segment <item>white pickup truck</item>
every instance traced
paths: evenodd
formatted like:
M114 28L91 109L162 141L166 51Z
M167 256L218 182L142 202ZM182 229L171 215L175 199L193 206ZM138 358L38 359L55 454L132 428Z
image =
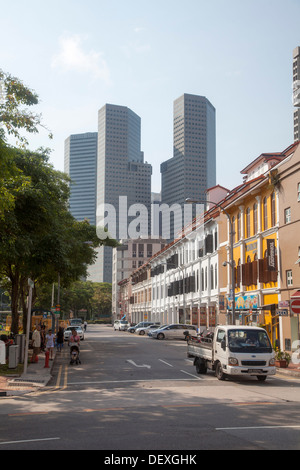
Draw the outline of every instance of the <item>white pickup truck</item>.
M214 333L213 338L189 337L188 342L188 357L193 357L196 370L198 374L205 374L209 368L214 371L219 380L224 380L227 376L256 376L259 381L264 381L270 375L275 375L276 371L275 364L275 354L266 331L260 327L240 326L217 326Z

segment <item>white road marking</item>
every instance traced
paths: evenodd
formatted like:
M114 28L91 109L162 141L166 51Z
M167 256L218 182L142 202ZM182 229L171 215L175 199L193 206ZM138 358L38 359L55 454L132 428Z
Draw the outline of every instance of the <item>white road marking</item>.
M163 360L159 359L159 361L171 367L175 367L174 366Z
M203 380L203 378L195 376L196 375L190 374L190 373L183 370L180 371L182 372L192 377L193 377L198 380Z
M151 366L149 365L144 365L146 364L140 365L136 364L133 360L128 360L125 362L127 362L133 365L138 368L146 368L151 369Z
M247 427L234 427L220 428L216 428L216 430L252 430L267 429L271 429L290 428L300 428L300 425L280 425L276 426L272 425L274 426L265 426Z
M44 439L38 439L24 440L14 441L0 442L0 445L16 444L21 443L37 442L46 441L56 440L60 440L60 438L46 438Z

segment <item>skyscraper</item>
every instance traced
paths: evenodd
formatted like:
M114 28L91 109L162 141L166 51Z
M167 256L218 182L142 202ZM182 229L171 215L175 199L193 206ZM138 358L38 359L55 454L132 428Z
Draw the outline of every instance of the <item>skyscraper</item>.
M100 209L105 203L114 207L116 216L116 239L127 238L128 223L135 217L128 217L127 210L135 204L142 204L147 210L146 222L147 228L147 234L141 232L141 236L147 236L150 232L149 224L151 220L151 182L152 168L150 164L144 162L144 155L141 149L141 118L127 107L107 104L99 110L98 143L98 156L97 165L98 169L97 184L97 217L104 217ZM99 282L111 282L112 276L112 248L102 246L99 250L99 258L97 263L99 268L97 276ZM126 198L126 204L120 207L120 197Z
M70 212L76 219L80 221L88 219L92 225L96 225L96 192L97 170L97 149L98 133L85 133L83 134L77 134L69 136L65 141L65 149L64 170L70 177L72 181L70 191Z
M173 157L161 164L162 186L162 202L169 205L176 204L183 205L186 199L201 200L205 199L205 191L216 184L216 110L206 97L188 94L184 94L174 102L174 144Z
M294 101L293 99L294 105L294 142L300 140L300 47L296 47L293 52L293 93Z

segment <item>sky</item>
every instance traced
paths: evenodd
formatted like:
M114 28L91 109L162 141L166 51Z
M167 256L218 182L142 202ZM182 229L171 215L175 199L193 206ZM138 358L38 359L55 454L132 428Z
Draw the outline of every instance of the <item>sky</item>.
M161 188L160 164L173 156L173 101L184 93L196 94L207 97L216 109L217 139L217 183L231 190L242 182L241 170L262 153L282 151L293 143L292 67L293 49L300 45L300 0L186 0L53 0L49 2L30 0L15 0L9 3L0 0L0 69L17 77L39 94L40 102L35 111L43 114L43 123L55 134L52 142L43 128L37 136L27 136L32 151L41 146L53 149L50 159L56 169L64 170L64 141L71 134L97 131L98 110L107 103L127 106L141 117L142 144L145 160L153 166L152 191L159 192Z

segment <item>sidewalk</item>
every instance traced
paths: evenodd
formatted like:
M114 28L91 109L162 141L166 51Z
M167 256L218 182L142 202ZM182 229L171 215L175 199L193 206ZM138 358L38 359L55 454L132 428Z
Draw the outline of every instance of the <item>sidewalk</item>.
M277 368L277 369L276 373L280 375L285 375L292 376L300 378L300 364L293 364L291 362L287 368Z
M54 349L54 360L49 361L49 368L45 368L45 354L46 353L42 352L38 355L39 359L37 363L28 363L27 373L17 377L12 375L8 376L0 376L0 397L7 396L13 396L31 392L36 391L45 387L46 387L52 377L51 372L54 364L55 356L56 351Z

